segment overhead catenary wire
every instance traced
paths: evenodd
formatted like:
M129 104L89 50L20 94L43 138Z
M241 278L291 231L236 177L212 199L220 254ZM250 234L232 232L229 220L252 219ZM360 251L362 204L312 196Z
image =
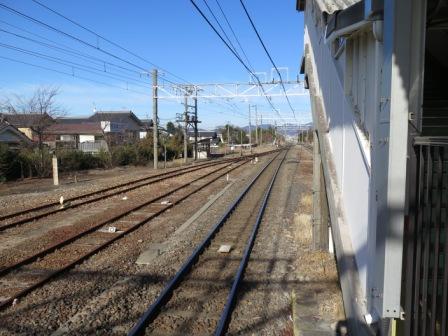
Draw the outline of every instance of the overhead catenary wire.
M76 26L88 32L118 48L143 61L155 67L164 72L169 74L173 77L178 79L188 84L195 85L181 77L168 70L161 67L141 56L106 37L81 24L61 13L46 5L40 1L36 0L32 0L33 2L49 11L62 18L70 22ZM224 33L225 35L225 31L220 24L218 20L211 9L207 4L206 0L203 0L207 6ZM242 51L247 60L248 60L246 55L234 33L232 28L230 28ZM165 78L161 78L171 84L178 86L179 83L175 83ZM231 44L231 42L228 36L226 35L227 38ZM225 15L223 12L222 8L220 8L221 12ZM230 27L230 25L226 17L227 22ZM236 49L233 45L233 47L236 52Z
M145 58L113 41L106 37L79 23L65 15L36 0L32 0L33 2L49 11L58 16L68 21L78 27L92 34L98 38L103 40L112 45L126 52L140 60L145 62L157 68L163 72L169 74L173 77L178 79L190 85L194 85L194 84L164 68L159 66ZM183 85L170 80L165 77L161 76L163 80L179 88ZM30 16L19 12L9 7L12 12L18 15L25 15L28 17ZM87 42L88 45L102 52L106 52L102 48L96 47ZM85 42L78 38L74 37L76 40L81 41L81 43ZM31 20L38 20L30 17ZM48 28L53 30L54 27ZM66 34L65 32L62 33Z
M144 88L150 88L150 86L146 86L137 83L149 84L142 81L137 80L133 78L117 74L109 73L106 71L92 67L78 63L41 53L26 49L21 48L11 45L0 43L0 47L6 48L12 50L50 61L56 63L67 66L73 69L77 69L83 71L91 73L95 73L97 75L109 78L116 80L123 80L137 82L131 85L138 86ZM104 74L108 73L108 75Z
M207 0L203 0L203 1L206 6L208 10L211 14L218 26L221 30L227 40L227 41L234 51L240 58L241 56L233 44L231 40L215 15L213 11L209 5L208 4Z
M221 5L220 4L219 0L215 0L216 3L219 8L221 13L225 20L228 26L242 53L246 61L252 70L254 69L249 59L236 34Z
M113 67L135 74L139 75L141 78L141 72L133 69L129 68L123 66L97 57L77 50L59 42L57 42L42 36L4 21L0 19L0 22L23 32L31 35L50 43L43 42L30 37L19 34L18 33L3 29L0 29L0 33L1 32L5 33L23 40L29 41L44 47L55 50L62 53L79 56L92 63L102 65L106 64Z
M266 93L263 86L258 77L235 52L225 40L210 21L207 17L197 5L194 1L195 0L190 0L190 1L198 12L212 29L218 36L220 39L238 60L249 73L250 74L256 79L262 91L264 96L270 105L273 110L278 114L280 118L282 118L278 111L272 103Z
M135 63L114 54L110 52L83 40L75 35L66 32L58 28L53 26L4 4L0 4L0 8L8 11L16 15L41 26L52 31L74 40L79 43L98 51L145 72L146 72L146 69ZM189 84L195 85L165 69L156 65L133 52L123 47L90 29L85 27L71 19L59 13L38 1L33 0L35 3L40 5L48 10L82 28L109 43L150 64L171 75ZM93 82L100 84L118 88L137 93L145 94L134 90L126 89L113 85L83 77L66 72L53 69L48 67L21 61L17 61L19 63L55 72ZM172 84L178 88L182 85L165 78L161 78L165 81ZM47 45L47 47L58 48L56 45ZM72 52L78 53L75 49L67 47L66 49L72 49ZM38 43L42 44L45 42L33 40ZM16 61L12 59L3 57L3 59L8 59L11 61ZM22 37L32 41L31 38L22 36ZM85 54L81 56L89 57L91 55ZM104 60L100 60L104 65ZM123 69L129 70L127 67ZM269 102L269 98L265 95ZM59 50L63 51L61 47ZM111 65L113 63L107 62ZM44 39L44 37L39 37Z
M84 45L94 49L134 67L146 73L148 69L147 69L135 63L123 58L108 51L104 49L94 45L60 29L46 23L42 21L32 17L24 13L14 9L11 7L0 3L0 7L14 14L44 27L48 29L64 36L72 39ZM173 84L178 84L171 81L165 78L165 80Z
M126 52L140 60L164 72L169 74L173 77L178 79L184 82L188 82L186 80L168 70L161 67L145 58L113 41L85 26L68 17L37 0L32 0L33 2L49 11L62 18L70 22L80 28L90 33L112 45Z
M251 25L257 36L259 41L261 44L271 63L275 69L279 77L281 85L290 108L293 113L294 118L296 118L294 108L293 108L286 91L281 74L278 69L269 52L258 31L246 7L244 4L243 0L239 0L243 8L245 13L251 24Z
M57 73L66 75L70 77L74 77L77 78L98 84L99 84L131 92L139 94L146 96L149 94L127 88L124 88L119 86L88 78L81 76L78 75L74 73L70 73L44 66L22 61L8 57L2 56L0 54L0 59L8 60L9 61L26 65L34 67Z

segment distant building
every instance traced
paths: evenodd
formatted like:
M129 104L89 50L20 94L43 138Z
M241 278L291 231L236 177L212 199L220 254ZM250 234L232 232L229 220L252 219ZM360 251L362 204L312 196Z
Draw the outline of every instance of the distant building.
M201 140L212 140L217 138L217 133L214 131L198 130L198 141ZM193 130L189 130L187 133L188 138L190 142L195 140L195 133Z
M36 113L18 113L16 114L0 114L0 119L4 119L11 125L15 127L33 141L38 141L39 134L44 132L47 127L55 123L55 121L52 117L45 113L44 114Z
M11 149L17 149L24 146L32 146L33 142L26 135L20 131L15 127L6 121L0 119L0 144L3 144L7 146Z
M90 122L100 122L103 130L110 142L115 144L126 143L130 143L140 139L140 133L145 124L131 111L98 111L88 118Z
M100 122L68 123L64 123L58 122L48 127L45 131L45 142L50 148L59 149L63 148L66 149L77 149L83 151L83 152L96 153L102 150L107 151L108 147L106 142L104 133Z
M139 138L142 139L146 139L148 135L149 130L151 130L153 126L153 123L151 119L141 119L142 125L140 128L139 134Z

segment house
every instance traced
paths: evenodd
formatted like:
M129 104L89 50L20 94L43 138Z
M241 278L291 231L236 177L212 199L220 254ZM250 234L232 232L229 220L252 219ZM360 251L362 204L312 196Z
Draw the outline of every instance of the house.
M198 130L197 135L197 158L202 159L210 157L210 146L218 140L216 131ZM194 142L195 140L195 131L191 129L187 131L187 135L189 142L193 144L193 151L196 151Z
M33 142L23 133L18 130L17 128L10 124L6 121L0 119L0 144L6 145L11 149L15 149L19 148L23 146L32 146Z
M394 0L297 0L297 10L305 12L304 53L300 67L310 94L314 134L314 178L313 185L315 209L328 207L329 217L315 213L313 227L327 225L330 220L346 314L351 335L370 335L379 329L381 335L389 335L393 326L403 335L447 335L448 257L448 201L447 197L448 181L446 177L448 157L448 101L446 87L448 72L447 31L448 14L446 1Z
M143 139L147 138L148 132L153 127L153 123L151 119L141 119L142 126L140 128L139 135L139 139Z
M198 130L198 135L197 133L198 139L197 137L198 141L208 140L212 140L217 138L217 133L214 131ZM195 139L195 134L194 130L190 130L192 129L188 130L187 135L190 142L194 141Z
M44 142L51 148L58 149L62 148L69 149L77 149L83 151L83 152L96 153L102 150L108 151L108 147L105 138L102 126L100 122L96 122L66 123L63 121L58 120L58 122L48 127L45 131Z
M42 135L46 128L56 122L51 116L46 113L18 113L14 114L0 114L0 119L4 119L11 125L15 127L33 141L39 141L39 135Z
M144 125L140 119L131 111L97 111L92 116L87 119L91 122L100 122L104 132L109 139L108 141L114 144L135 142L136 140L140 139L140 133Z

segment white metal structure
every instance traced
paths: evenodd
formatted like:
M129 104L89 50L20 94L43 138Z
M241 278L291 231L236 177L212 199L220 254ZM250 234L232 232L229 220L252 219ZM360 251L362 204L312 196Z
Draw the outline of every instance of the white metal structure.
M157 85L158 93L156 98L161 99L174 99L178 100L183 99L184 96L193 94L199 98L217 99L218 98L244 98L265 96L272 97L282 97L286 95L282 90L281 82L277 80L274 81L261 83L265 88L264 93L260 84L251 82L247 83L215 83L193 84L178 84L164 83ZM295 81L282 81L286 88L286 92L288 96L307 96L308 94L304 88L303 82Z
M403 228L405 220L405 203L410 89L409 82L412 71L423 72L414 62L424 48L420 42L412 40L412 23L418 15L411 11L416 1L400 0L383 1L367 0L298 0L296 8L305 12L305 53L302 67L310 92L314 126L317 131L325 179L334 239L347 317L357 326L356 335L364 334L365 316L371 316L374 322L386 318L400 318L402 311L400 304L403 239Z

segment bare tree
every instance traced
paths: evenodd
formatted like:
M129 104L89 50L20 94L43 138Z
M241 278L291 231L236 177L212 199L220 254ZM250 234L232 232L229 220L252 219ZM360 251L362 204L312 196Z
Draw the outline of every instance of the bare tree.
M54 118L63 116L67 112L56 102L56 98L60 93L59 87L43 86L36 89L31 97L24 97L19 95L15 95L4 99L0 106L1 110L13 117L16 124L20 127L28 128L32 131L31 138L35 134L38 145L40 153L42 170L44 166L44 135L47 128L54 123ZM9 119L7 115L5 119Z

